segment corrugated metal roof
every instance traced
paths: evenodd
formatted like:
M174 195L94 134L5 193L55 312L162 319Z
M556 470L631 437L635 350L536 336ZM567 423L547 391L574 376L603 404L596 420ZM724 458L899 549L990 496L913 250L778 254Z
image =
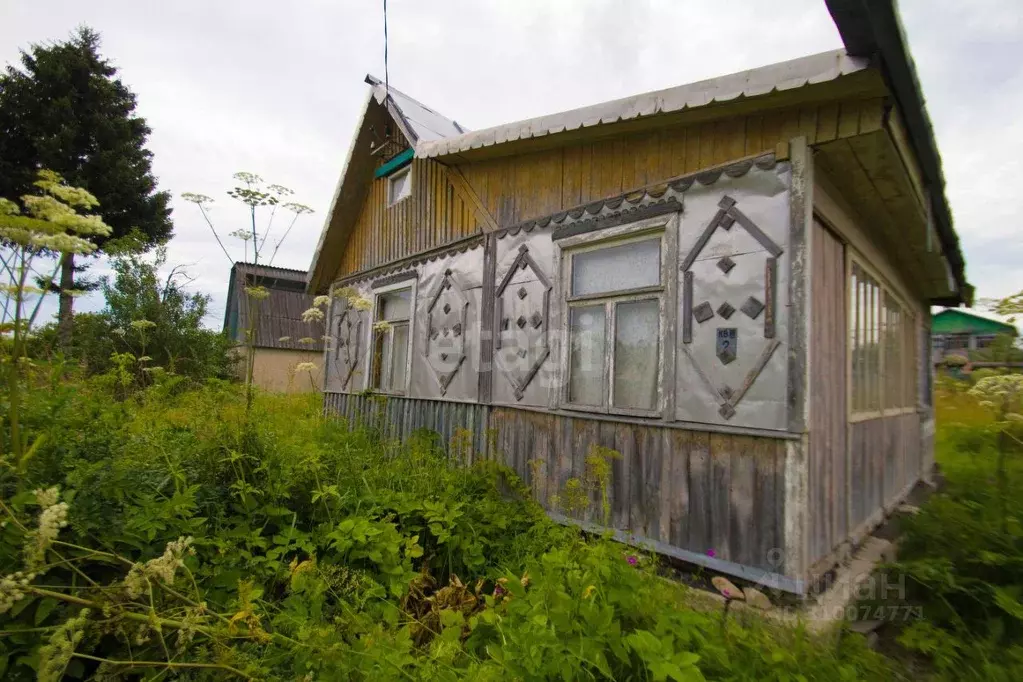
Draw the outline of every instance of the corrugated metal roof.
M572 110L439 139L422 140L414 146L417 158L439 157L478 148L642 117L697 108L711 104L764 95L830 81L868 68L870 60L848 56L845 50L835 50L677 87L646 93Z
M412 143L421 143L461 135L467 131L455 121L449 119L402 92L392 87L385 87L382 81L371 75L367 75L366 81L374 87L374 96L377 102L383 104L387 93L398 113L407 125L415 138Z
M234 263L227 310L225 316L225 329L230 328L230 316L232 309L236 309L238 317L237 330L248 329L248 306L242 293L247 279L265 287L270 291L270 296L259 303L256 319L254 343L255 347L322 351L324 347L322 336L327 333L324 323L306 323L301 318L303 312L313 306L314 295L305 293L306 271L296 270L244 263ZM313 338L315 343L299 343L301 338ZM295 287L285 286L281 283L295 283Z

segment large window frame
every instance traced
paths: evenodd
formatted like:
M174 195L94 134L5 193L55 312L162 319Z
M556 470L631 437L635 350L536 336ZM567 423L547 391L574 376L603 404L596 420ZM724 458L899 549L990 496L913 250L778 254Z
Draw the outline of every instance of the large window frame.
M414 324L417 301L418 285L416 278L378 287L372 288L373 305L370 319L368 353L365 370L366 382L366 389L382 394L400 396L405 396L409 394L414 346ZM389 358L393 357L395 331L401 328L406 329L406 349L404 381L400 387L381 387L386 376L393 376L393 367L383 367L385 349L390 348ZM377 325L381 320L381 300L387 294L405 290L409 290L409 317L390 321L387 330L377 330ZM382 347L379 354L377 348L379 343Z
M920 394L918 366L920 350L918 346L918 315L906 302L905 298L874 268L851 249L847 249L846 275L847 291L847 400L850 423L916 412L919 408Z
M564 409L590 413L670 419L674 409L670 384L674 379L674 339L678 257L678 214L670 214L566 238L556 241L560 275L556 284L556 295L561 305L561 328L566 332L561 344L560 361L562 376L559 404ZM619 305L656 300L658 314L656 389L654 403L650 409L616 405L615 382L616 347ZM655 285L578 295L573 294L574 256L652 240L659 243L659 283ZM600 404L587 404L571 400L572 354L571 326L573 310L603 306L603 332L604 346Z

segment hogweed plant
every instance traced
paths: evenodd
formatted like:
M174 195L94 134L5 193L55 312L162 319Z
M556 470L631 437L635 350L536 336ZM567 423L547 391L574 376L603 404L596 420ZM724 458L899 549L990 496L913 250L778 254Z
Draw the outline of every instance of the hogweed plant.
M41 442L42 435L31 446L21 432L21 405L23 384L28 363L26 345L46 295L56 280L63 254L89 254L97 248L88 237L109 236L112 230L99 215L78 213L98 208L98 200L86 190L66 185L59 174L43 169L34 184L40 193L20 197L21 205L0 197L0 265L4 282L0 287L3 303L0 330L6 341L0 361L9 393L8 440L7 445L18 467L22 469Z
M1023 418L1023 374L1007 374L981 378L967 393L977 399L979 404L993 412L998 436L996 472L998 497L1003 532L1008 532L1008 523L1007 500L1009 485L1006 460L1010 447L1009 441L1014 441L1017 445L1023 445L1023 441L1012 433L1013 427L1018 427Z
M314 211L308 206L287 199L294 194L293 190L278 184L268 184L257 174L246 172L237 172L233 177L240 184L227 191L228 196L246 206L248 215L248 224L245 228L233 230L229 235L243 241L243 261L259 266L266 250L268 240L273 241L273 247L265 264L270 267L299 218ZM244 331L245 367L245 378L247 402L247 411L251 411L253 394L254 352L256 320L259 305L270 296L269 290L260 284L261 277L256 276L251 283L246 283L243 290L247 301L247 326ZM235 260L226 246L211 217L211 210L214 200L207 195L189 192L181 195L182 199L196 205L218 244L232 266ZM275 218L279 208L292 215L281 235L271 240Z

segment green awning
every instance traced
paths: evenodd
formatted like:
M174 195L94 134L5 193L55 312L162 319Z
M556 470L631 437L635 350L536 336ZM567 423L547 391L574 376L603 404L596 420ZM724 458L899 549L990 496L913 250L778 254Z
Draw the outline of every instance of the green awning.
M410 163L414 156L414 149L408 148L376 169L374 173L375 178L380 178L386 176Z

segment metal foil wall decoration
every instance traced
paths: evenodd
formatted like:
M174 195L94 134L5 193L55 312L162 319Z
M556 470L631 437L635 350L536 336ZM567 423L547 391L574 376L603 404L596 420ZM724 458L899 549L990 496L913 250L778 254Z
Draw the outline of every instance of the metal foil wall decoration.
M423 350L428 365L434 373L440 385L441 395L445 395L450 384L466 359L465 350L465 343L467 332L468 297L454 277L451 269L447 269L432 296L427 310L426 335Z
M517 400L522 400L525 391L550 353L549 340L549 313L552 284L530 254L527 244L519 246L519 252L495 292L495 350L516 346L517 350L513 360L499 367L511 383ZM513 284L517 272L531 270L534 280Z
M718 210L696 241L681 265L683 284L682 338L683 350L691 361L701 379L718 399L720 416L728 421L736 414L735 408L762 371L780 343L774 338L776 334L775 324L777 261L784 250L738 208L736 200L725 194L718 203ZM737 301L722 300L713 302L697 297L692 267L718 228L725 231L743 228L769 254L765 259L762 298L754 294ZM698 325L710 325L715 316L732 324L714 327L715 355L721 367L728 366L739 357L739 330L734 324L762 323L765 342L757 359L738 387L714 384L709 368L701 366L689 348L693 341L694 322ZM727 278L737 265L731 256L726 255L715 261L717 276Z
M362 335L362 316L356 311L347 305L337 318L335 333L335 361L341 381L340 390L347 390L359 362L360 356L360 343Z

